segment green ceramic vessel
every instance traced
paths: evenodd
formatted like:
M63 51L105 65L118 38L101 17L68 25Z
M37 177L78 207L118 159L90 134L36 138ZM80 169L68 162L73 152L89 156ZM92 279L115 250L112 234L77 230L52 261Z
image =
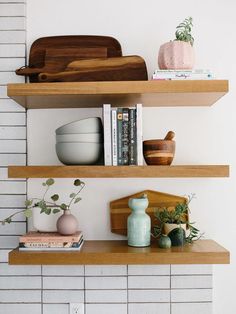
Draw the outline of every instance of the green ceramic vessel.
M143 247L150 246L151 230L151 221L150 217L145 211L147 208L149 203L147 197L142 197L140 198L130 198L128 204L128 205L132 212L129 216L128 219L127 223L128 239L128 244L129 246L138 247Z

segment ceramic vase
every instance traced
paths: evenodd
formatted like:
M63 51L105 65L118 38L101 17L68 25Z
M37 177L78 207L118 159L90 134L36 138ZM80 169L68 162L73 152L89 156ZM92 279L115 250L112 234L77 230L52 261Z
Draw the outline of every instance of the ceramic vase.
M163 69L172 70L189 70L193 69L194 63L194 50L193 48L189 42L179 41L172 41L166 43L161 46L159 50L158 61L159 68L165 70Z
M128 244L129 246L138 247L145 247L150 245L151 229L151 221L150 216L144 211L147 209L148 205L148 200L145 196L141 198L133 198L129 199L128 205L132 212L131 213L128 218L127 224L128 240Z
M165 223L164 226L164 234L167 235L173 230L180 227L186 232L187 229L186 224L181 224L169 223Z
M66 211L65 209L63 214L57 221L57 225L56 223L57 228L57 232L61 234L62 235L71 235L75 233L78 229L78 222L76 217L69 212L71 211L67 209Z
M56 232L57 230L57 226L56 226L58 218L64 213L61 211L55 214L52 214L48 215L44 213L40 213L41 209L42 208L36 207L32 209L32 222L33 228L39 231L40 232Z

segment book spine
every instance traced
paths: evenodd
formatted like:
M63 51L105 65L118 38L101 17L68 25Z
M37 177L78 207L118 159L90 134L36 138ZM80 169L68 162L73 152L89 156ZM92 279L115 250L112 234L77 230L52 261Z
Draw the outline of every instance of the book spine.
M128 165L129 163L129 109L127 108L123 108L123 112L122 117L123 115L122 124L122 164L124 165Z
M19 247L19 251L49 251L47 252L52 251L80 251L83 245L84 241L82 241L80 245L77 247L39 247L41 248L37 247Z
M112 145L112 164L113 166L117 166L118 162L117 161L118 158L117 153L117 113L116 109L113 109L111 112L111 125Z
M202 74L184 73L163 73L165 74L159 73L161 74L153 74L153 79L173 79L189 79L196 80L207 79L211 79L213 78L211 74Z
M117 111L117 145L118 161L118 165L123 165L122 160L122 126L123 114L123 110L122 108L118 108Z
M82 240L83 241L82 239L78 242L58 242L60 243L53 242L43 243L37 242L39 243L29 242L21 242L19 243L19 247L30 248L62 248L79 247L81 244Z
M136 127L136 109L129 109L129 147L129 165L136 165Z
M177 73L198 74L209 74L212 72L208 69L204 69L188 70L174 70L176 69L170 70L171 69L167 70L161 70L159 69L154 71L154 74L160 74L160 73L162 74Z
M112 165L112 161L111 142L111 105L109 104L104 104L103 107L103 115L104 133L104 162L106 166L108 166Z
M136 123L137 141L137 165L142 166L143 164L143 131L142 114L142 104L137 104L136 107Z
M36 237L32 237L22 236L19 237L19 242L24 243L47 243L51 242L53 243L72 242L76 242L80 241L83 236L81 233L80 235L76 236L55 236L49 237L51 236L43 237L39 237L41 236Z

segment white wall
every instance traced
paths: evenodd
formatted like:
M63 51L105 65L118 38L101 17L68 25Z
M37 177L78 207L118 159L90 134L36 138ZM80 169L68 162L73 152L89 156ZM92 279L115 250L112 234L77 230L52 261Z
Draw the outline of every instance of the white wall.
M67 34L97 34L114 36L120 41L124 54L139 54L145 58L148 68L149 76L157 66L156 61L159 45L173 38L176 25L187 16L192 16L194 20L194 31L197 68L209 68L220 78L228 78L230 82L230 93L211 108L144 108L144 138L163 137L168 130L174 130L176 134L177 148L175 164L231 164L231 177L227 179L128 179L124 180L112 179L86 179L87 186L77 215L86 238L114 238L109 229L108 201L148 188L182 195L193 192L197 194L197 199L192 202L192 212L193 218L208 237L216 240L231 251L231 265L214 266L214 314L231 314L236 307L234 293L236 289L235 276L235 240L236 233L234 225L235 210L232 202L235 191L236 181L235 167L236 151L233 135L236 131L235 117L236 111L234 100L236 91L234 73L236 69L234 61L236 50L234 31L236 26L235 17L236 5L234 1L213 0L197 1L192 0L166 1L151 0L147 1L136 0L122 1L107 0L93 1L32 0L27 3L27 14L28 48L37 37ZM28 133L29 137L28 154L29 164L58 164L54 149L53 129L65 122L86 116L101 114L100 110L78 110L60 110L28 111ZM39 192L39 180L30 180L29 185L29 196ZM61 189L70 191L69 180L58 180Z

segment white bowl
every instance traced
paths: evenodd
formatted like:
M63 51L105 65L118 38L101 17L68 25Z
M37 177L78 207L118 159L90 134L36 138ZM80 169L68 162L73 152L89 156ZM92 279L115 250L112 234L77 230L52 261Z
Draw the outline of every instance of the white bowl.
M103 151L103 144L101 143L84 143L69 142L65 143L57 143L56 146L56 152L59 159L63 164L70 165L89 165L96 164L102 155Z
M101 133L82 133L78 134L64 134L60 135L56 134L56 141L57 143L66 142L74 142L93 143L103 143L103 134Z
M99 117L93 117L95 118L90 118L74 121L60 127L55 131L57 135L68 134L88 133L103 133L103 128L101 120Z

